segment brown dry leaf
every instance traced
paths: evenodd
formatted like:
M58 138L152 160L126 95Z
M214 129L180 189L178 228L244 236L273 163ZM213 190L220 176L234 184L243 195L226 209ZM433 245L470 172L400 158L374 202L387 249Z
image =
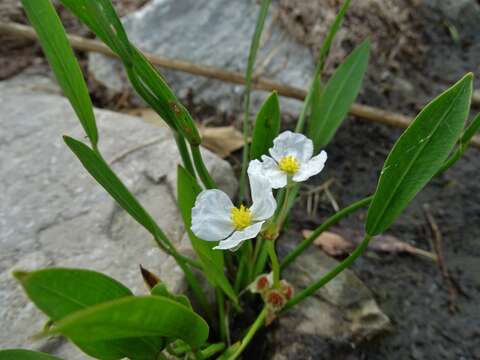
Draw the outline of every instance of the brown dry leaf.
M155 125L163 127L167 126L166 124L158 114L153 110L149 108L132 108L134 109L129 109L124 112L126 113L133 116L139 117L145 121L146 122Z
M202 145L217 154L221 157L224 158L228 156L233 152L242 148L244 143L243 138L243 134L232 126L224 126L222 127L200 127L199 130L202 137ZM142 118L145 122L159 126L165 127L166 125L159 115L153 110L149 108L133 108L125 111L125 113Z
M226 126L222 127L200 127L200 133L202 137L202 145L219 155L220 157L225 158L233 152L242 148L244 144L243 137L242 133L240 132L232 126Z
M380 235L373 238L372 239L369 245L369 249L376 250L376 251L394 253L399 253L403 252L426 257L436 261L437 259L436 255L430 252L414 247L414 246L402 241L395 237L387 234L388 235Z
M355 245L351 242L347 240L340 235L332 232L325 231L321 234L315 239L314 244L321 248L325 253L331 256L338 256L350 253L354 249ZM312 231L308 230L303 230L302 233L304 237L308 237Z
M315 239L314 244L318 246L326 253L331 256L336 256L349 254L363 239L362 234L350 229L338 229L338 232L342 233L342 236L338 233L325 231ZM437 259L436 255L430 252L415 247L391 235L380 235L372 238L367 249L380 252L397 253L408 253L428 258L434 261ZM304 237L310 236L311 232L310 230L303 230L302 233Z

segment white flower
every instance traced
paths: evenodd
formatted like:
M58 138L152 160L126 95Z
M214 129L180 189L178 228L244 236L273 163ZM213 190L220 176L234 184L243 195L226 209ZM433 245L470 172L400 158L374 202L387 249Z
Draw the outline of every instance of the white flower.
M252 173L261 175L269 179L272 187L277 189L286 186L289 178L295 182L302 182L322 171L328 156L323 150L317 155L312 157L313 153L313 142L302 134L285 131L275 138L273 142L273 147L269 149L271 157L262 154L262 161L254 160L250 162L249 171Z
M234 206L227 194L219 190L214 189L202 191L197 197L194 208L192 210L192 224L191 228L194 234L199 238L208 241L220 241L214 249L229 249L236 250L243 241L256 237L261 230L263 224L267 220L274 214L276 207L276 202L269 181L264 177L249 172L249 176L252 199L252 206L248 208L242 205L239 208Z

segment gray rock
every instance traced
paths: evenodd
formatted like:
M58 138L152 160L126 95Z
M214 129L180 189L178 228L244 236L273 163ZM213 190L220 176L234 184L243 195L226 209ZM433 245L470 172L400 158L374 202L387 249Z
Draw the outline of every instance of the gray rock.
M254 0L233 1L227 0L153 0L141 9L125 17L123 22L131 41L142 50L175 59L185 60L198 64L213 66L244 73L246 67L251 38L254 30L259 9L258 2ZM256 70L261 69L263 75L290 85L306 88L314 70L313 58L308 49L304 46L292 41L274 20L275 7L273 4L265 25L263 45L257 56ZM195 101L215 105L219 110L233 112L240 110L243 87L179 72L163 70L161 71L175 91L183 98L187 95L188 89L192 90ZM89 70L96 79L112 90L120 92L128 85L119 62L98 54L91 54L89 58ZM299 102L292 100L282 100L282 112L298 113ZM265 92L253 97L254 108L265 96Z
M151 237L141 226L131 219L89 175L62 141L61 134L67 134L81 140L84 134L67 101L59 96L28 92L9 83L0 83L1 128L0 133L0 190L2 197L0 204L0 320L2 327L0 334L0 348L17 347L47 350L68 359L83 359L88 358L62 339L34 342L28 338L42 327L46 319L26 297L11 275L13 269L30 270L52 266L80 267L104 272L122 282L138 294L146 292L138 270L139 263L159 274L173 292L184 291L185 285L182 273L173 260L156 248ZM96 113L100 136L100 147L106 159L111 162L115 171L153 216L175 244L188 253L188 242L182 242L184 231L175 201L176 165L179 161L174 142L168 129L147 124L136 118L98 109ZM208 151L204 151L206 163L225 190L231 194L235 189L236 183L230 165Z
M377 305L369 289L357 278L353 272L347 269L310 297L279 318L277 325L272 327L269 337L273 350L272 358L276 360L285 359L326 359L331 358L326 352L329 345L345 345L354 346L383 332L390 328L390 321ZM312 250L304 254L284 272L284 277L299 291L320 278L339 263L318 250Z

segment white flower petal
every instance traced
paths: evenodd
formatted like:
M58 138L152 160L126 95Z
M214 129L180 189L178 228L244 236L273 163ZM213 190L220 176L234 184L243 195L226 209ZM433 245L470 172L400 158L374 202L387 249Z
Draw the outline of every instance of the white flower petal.
M214 249L224 250L229 249L234 249L238 247L243 241L256 237L260 231L264 221L261 221L250 226L240 231L236 231L228 238L220 242Z
M252 219L255 221L266 220L270 218L273 214L277 206L276 201L273 195L271 183L270 183L269 179L262 175L253 172L249 172L249 177L252 199L252 205L250 209L252 214Z
M275 189L281 188L286 186L287 182L287 174L282 171L278 168L278 164L272 158L265 155L262 155L261 171L260 175L264 176L264 177L268 178L271 187Z
M233 205L229 197L224 192L214 189L202 191L197 197L194 208L192 210L192 224L191 228L194 234L200 239L208 241L218 241L227 238L234 230L233 224L231 218L231 212Z
M325 163L327 159L327 154L325 151L321 151L321 153L317 155L307 162L302 164L298 172L293 176L292 180L296 182L300 182L306 180L312 176L317 174L323 170Z
M311 158L313 154L313 142L304 135L299 133L294 133L290 131L285 131L275 138L273 142L273 147L269 149L271 156L278 162L284 157L289 155L293 156L301 163L307 162Z

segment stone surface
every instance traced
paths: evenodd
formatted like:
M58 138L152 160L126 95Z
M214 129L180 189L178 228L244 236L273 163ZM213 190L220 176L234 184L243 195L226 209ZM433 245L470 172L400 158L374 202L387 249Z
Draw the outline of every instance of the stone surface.
M287 359L329 359L339 355L338 351L328 355L329 347L354 346L383 332L390 328L390 321L377 305L369 289L350 270L346 270L317 292L280 318L269 334L269 338L272 349L272 359L278 360ZM284 277L299 291L320 278L337 265L337 261L329 257L319 250L313 249L299 257L284 273Z
M259 9L258 2L254 0L233 1L227 0L153 0L140 10L125 17L124 24L131 41L142 50L175 59L185 60L198 64L218 67L234 71L245 71L251 38L254 30ZM313 58L307 48L291 40L275 21L272 15L276 12L273 4L266 21L262 46L257 56L256 70L260 69L263 75L292 86L307 87L314 68ZM192 90L194 100L216 106L218 110L233 112L241 109L241 95L244 87L214 80L162 69L162 73L181 98L186 97L188 90ZM120 92L127 86L122 68L118 62L98 54L90 54L89 69L96 79L111 89ZM292 100L282 100L282 110L294 113L299 110L299 102ZM253 97L254 106L259 104L259 100L265 98L266 92Z
M146 292L138 270L139 263L160 275L173 291L182 291L185 287L182 273L173 260L156 248L151 237L143 228L129 217L89 175L62 141L61 134L67 134L81 140L84 134L67 101L55 95L30 92L11 83L0 83L0 174L0 191L2 198L0 206L0 321L2 328L0 335L0 348L18 347L48 350L67 359L86 359L84 355L62 340L33 342L28 338L42 327L46 319L25 296L11 275L13 269L31 270L51 266L81 267L104 272L122 282L138 294ZM135 118L98 109L96 113L100 137L100 147L107 161L111 162L115 171L153 216L173 242L188 252L188 248L182 240L184 231L175 202L176 165L179 161L174 142L168 129L155 127ZM213 175L227 192L233 193L236 183L230 165L206 150L205 160Z

